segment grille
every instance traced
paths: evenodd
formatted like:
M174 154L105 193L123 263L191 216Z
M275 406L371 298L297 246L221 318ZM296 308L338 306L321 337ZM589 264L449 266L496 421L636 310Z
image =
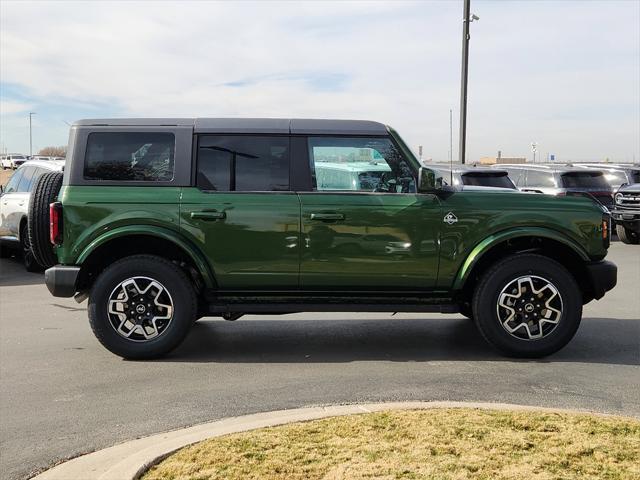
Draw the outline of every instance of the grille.
M640 193L618 193L615 197L616 204L619 208L623 209L627 209L640 210Z

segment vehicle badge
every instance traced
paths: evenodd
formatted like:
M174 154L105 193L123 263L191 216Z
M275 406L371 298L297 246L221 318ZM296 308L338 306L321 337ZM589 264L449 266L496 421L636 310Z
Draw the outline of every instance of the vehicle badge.
M450 212L446 214L443 220L443 221L449 225L453 225L453 224L458 222L458 220L456 216L451 212Z

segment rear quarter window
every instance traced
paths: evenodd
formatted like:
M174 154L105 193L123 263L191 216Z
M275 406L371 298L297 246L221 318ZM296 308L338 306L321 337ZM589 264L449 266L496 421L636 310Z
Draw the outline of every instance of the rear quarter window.
M89 180L152 182L160 181L164 182L172 180L174 175L175 137L173 133L157 132L95 132L88 135L84 169L84 178Z
M514 189L515 187L513 183L506 173L497 173L492 175L488 174L472 174L464 174L462 177L464 185L494 187Z
M562 175L562 186L565 188L600 188L604 190L609 190L610 186L604 176L601 172L570 172Z

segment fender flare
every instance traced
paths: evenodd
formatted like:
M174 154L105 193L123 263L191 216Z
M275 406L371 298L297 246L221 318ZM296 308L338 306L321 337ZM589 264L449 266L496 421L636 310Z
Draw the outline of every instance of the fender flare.
M477 244L467 256L464 262L460 268L455 278L453 286L453 290L462 290L467 279L473 268L483 256L496 245L505 241L521 237L532 237L545 238L556 241L572 249L580 258L586 262L591 260L584 248L572 239L560 233L550 229L539 227L526 227L524 228L513 228L508 230L497 232L487 237Z
M196 247L178 232L160 227L145 225L144 227L132 226L125 226L116 228L107 232L92 240L88 245L84 247L77 259L76 263L81 266L91 254L98 248L115 239L127 236L133 236L140 235L157 237L170 242L182 249L191 258L202 277L207 288L215 288L216 283L214 274L210 267L206 258L197 247Z

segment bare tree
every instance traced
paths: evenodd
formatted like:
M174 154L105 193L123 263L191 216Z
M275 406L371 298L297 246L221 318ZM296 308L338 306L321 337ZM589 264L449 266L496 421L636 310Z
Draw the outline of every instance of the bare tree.
M38 153L38 155L58 157L66 157L66 146L60 146L56 147L52 146L47 146L49 147L42 148Z

